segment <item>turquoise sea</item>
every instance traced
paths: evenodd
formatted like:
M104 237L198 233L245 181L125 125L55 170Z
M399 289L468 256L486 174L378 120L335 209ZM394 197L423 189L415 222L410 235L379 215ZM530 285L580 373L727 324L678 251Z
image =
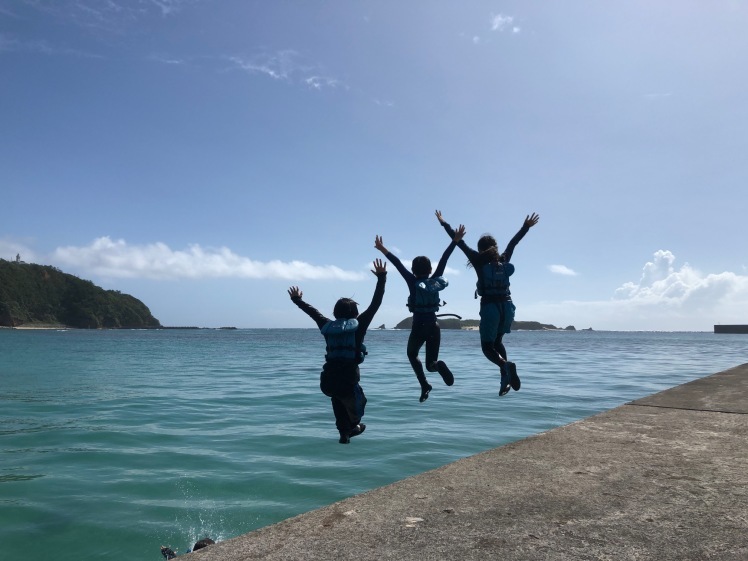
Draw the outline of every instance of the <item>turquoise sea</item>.
M362 367L362 384L367 396L366 433L340 446L329 401L319 390L319 373L324 351L322 336L314 329L91 331L80 330L40 331L0 329L0 558L10 560L162 559L158 546L167 544L183 553L199 538L226 539L391 482L617 406L639 397L748 362L748 340L745 336L696 333L553 331L511 333L505 340L510 358L517 363L523 389L498 398L498 372L480 353L477 331L443 331L441 356L455 373L455 386L447 388L436 373L428 376L434 388L427 402L418 403L419 387L404 354L408 331L371 330L365 339L370 353Z

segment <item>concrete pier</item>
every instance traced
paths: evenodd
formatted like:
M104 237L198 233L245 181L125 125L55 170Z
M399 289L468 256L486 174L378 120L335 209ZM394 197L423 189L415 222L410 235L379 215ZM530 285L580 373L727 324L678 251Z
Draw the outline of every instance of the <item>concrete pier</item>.
M714 325L714 333L719 334L748 334L748 324L741 325Z
M492 450L298 516L191 554L193 560L373 560L537 561L546 560L650 560L655 561L748 560L748 363L635 401L586 419Z

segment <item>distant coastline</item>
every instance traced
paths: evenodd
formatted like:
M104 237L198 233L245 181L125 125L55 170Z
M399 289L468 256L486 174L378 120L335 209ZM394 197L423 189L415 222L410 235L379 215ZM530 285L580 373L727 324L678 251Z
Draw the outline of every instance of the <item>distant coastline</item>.
M511 327L512 331L578 331L572 324L566 327L558 327L554 325L541 323L536 321L518 321L514 320ZM478 330L480 325L480 320L472 319L439 318L439 324L442 329L469 330ZM412 325L412 317L407 317L397 324L393 329L411 329ZM592 331L591 327L584 330L587 331ZM386 328L382 325L381 328Z

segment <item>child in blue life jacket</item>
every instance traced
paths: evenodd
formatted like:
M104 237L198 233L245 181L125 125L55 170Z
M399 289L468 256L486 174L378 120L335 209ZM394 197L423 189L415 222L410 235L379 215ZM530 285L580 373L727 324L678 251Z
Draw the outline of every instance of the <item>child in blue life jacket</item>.
M412 272L407 270L398 257L387 250L380 235L375 237L375 248L382 252L385 256L398 270L408 285L409 293L407 304L408 308L413 314L412 327L407 346L407 357L415 373L421 389L419 402L423 402L427 399L432 388L426 377L423 366L418 356L422 345L426 344L426 369L430 372L438 372L447 386L452 386L454 382L453 374L444 362L438 359L440 344L440 329L436 313L441 305L440 291L448 285L448 281L442 277L446 264L456 245L464 237L465 229L461 226L444 252L433 274L430 259L425 256L414 257L411 268Z
M476 297L481 295L480 314L480 337L483 354L493 363L499 366L501 375L500 397L508 393L510 387L516 391L520 389L521 383L516 370L516 365L508 360L507 353L502 341L504 334L509 333L515 314L515 306L511 299L509 278L515 270L510 262L515 247L531 228L539 222L539 215L534 213L526 217L521 229L508 243L504 252L500 253L495 239L489 234L484 235L478 240L477 251L468 247L461 238L457 244L467 257L469 262L468 266L473 267L477 275ZM443 218L441 212L437 210L435 216L453 241L457 234Z
M386 265L381 259L375 259L373 272L378 279L371 303L365 311L359 314L356 302L348 298L342 298L337 301L333 309L334 320L327 318L316 309L302 300L303 293L296 285L288 289L289 296L297 306L314 320L325 339L326 345L325 363L320 378L320 389L326 396L330 397L341 444L349 444L351 437L357 436L364 432L366 425L361 422L367 400L360 385L360 373L359 366L367 353L363 342L367 330L383 299L387 274Z

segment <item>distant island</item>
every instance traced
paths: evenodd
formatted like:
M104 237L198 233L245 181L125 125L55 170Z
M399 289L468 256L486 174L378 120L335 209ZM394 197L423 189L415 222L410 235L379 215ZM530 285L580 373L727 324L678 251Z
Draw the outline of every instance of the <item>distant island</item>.
M63 272L52 266L23 263L18 255L15 261L0 260L0 327L63 327L96 329L137 328L160 328L161 324L151 313L145 304L132 296L113 290L104 290L91 282Z
M520 330L557 330L576 331L576 328L572 325L562 328L549 324L545 324L535 321L513 321L511 328L513 331ZM471 319L462 320L454 318L439 318L439 324L442 329L478 329L481 320ZM395 329L411 329L412 325L412 316L404 319L395 326ZM593 329L589 328L590 332Z

